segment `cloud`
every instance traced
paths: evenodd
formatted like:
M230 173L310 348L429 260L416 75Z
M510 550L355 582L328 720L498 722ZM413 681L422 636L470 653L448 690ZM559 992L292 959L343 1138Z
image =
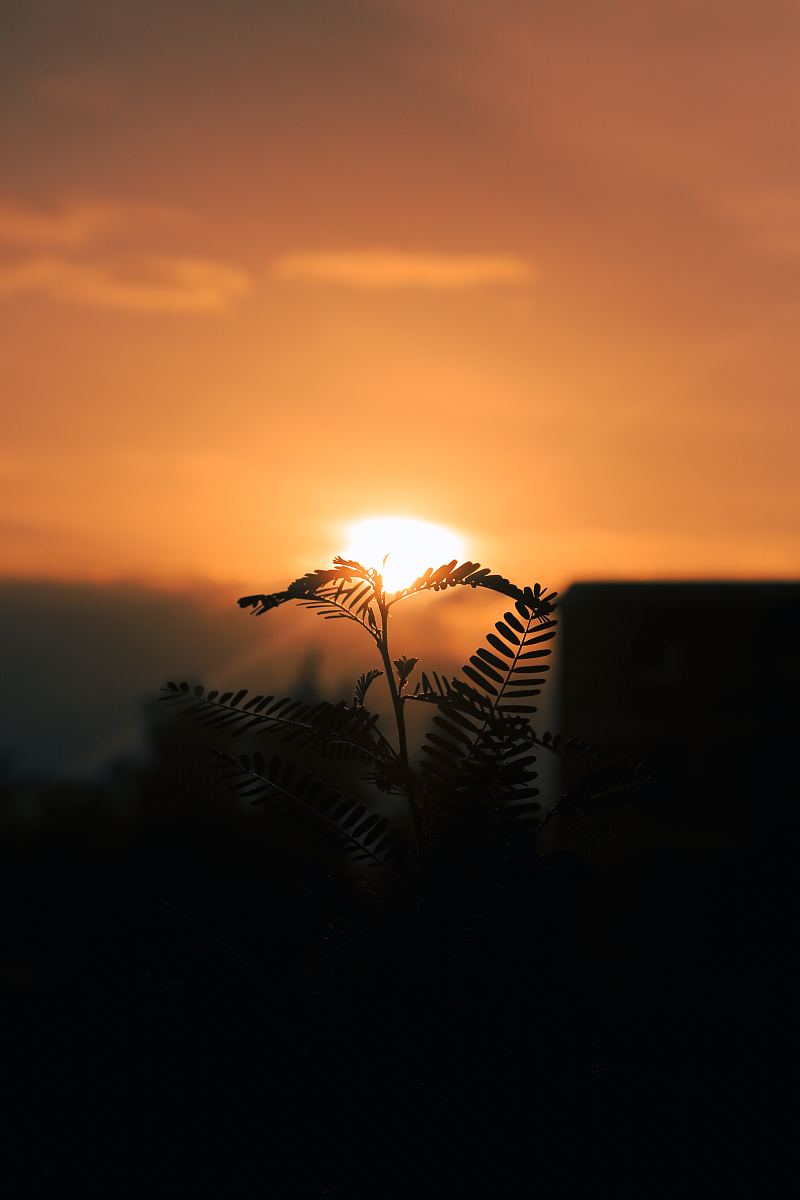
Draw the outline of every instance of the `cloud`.
M183 233L193 218L169 207L82 199L48 211L0 200L0 246L8 251L0 260L0 297L32 295L72 304L141 313L199 313L220 311L252 288L250 277L237 266L198 255L132 251L131 244L159 229L179 228Z
M9 262L0 262L0 298L19 294L46 290L49 284L57 273L59 265L66 260L51 257L42 256Z
M170 206L151 204L130 204L104 200L76 199L51 209L39 209L0 198L0 246L20 250L32 247L50 250L78 251L108 240L115 235L119 237L141 236L157 230L178 229L182 231L196 223L191 215Z
M67 205L53 212L39 210L0 201L0 245L16 247L35 246L65 249L80 248L96 240L118 226L121 221L121 208L112 204L98 203L79 203Z
M250 280L244 272L229 264L197 257L153 255L107 257L86 261L51 255L35 257L0 266L0 297L24 294L32 294L63 302L115 310L145 313L199 313L219 311L250 290Z
M496 254L454 254L377 250L296 253L283 256L273 264L272 275L278 280L321 283L362 290L396 290L400 289L459 290L495 285L517 285L529 282L536 274L527 260L515 256Z

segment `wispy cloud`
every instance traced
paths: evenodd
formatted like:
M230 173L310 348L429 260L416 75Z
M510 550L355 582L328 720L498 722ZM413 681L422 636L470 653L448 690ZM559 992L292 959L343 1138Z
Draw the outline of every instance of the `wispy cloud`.
M396 251L376 249L338 252L308 252L285 255L273 263L272 276L279 280L321 283L363 290L423 289L428 290L461 290L496 285L517 285L527 283L536 276L530 263L519 257L500 254L458 254Z
M98 258L91 261L75 261L62 256L42 256L0 266L0 296L31 294L69 303L141 313L199 313L220 311L251 289L250 280L244 272L228 264L202 258L181 256L149 255L132 257Z
M219 311L252 289L251 278L238 266L197 254L176 254L168 252L132 252L130 248L144 237L150 242L156 233L160 242L165 230L185 229L193 221L174 209L153 205L131 205L104 201L80 200L49 210L0 201L0 246L6 253L0 260L0 298L29 294L67 303L134 312L171 313L199 313Z
M11 247L39 246L48 248L71 249L83 247L119 227L125 215L122 206L100 202L71 203L50 211L0 201L0 245Z
M193 215L171 205L134 203L94 198L74 198L54 206L37 207L0 196L0 247L21 250L34 247L48 250L75 251L108 243L185 231L198 228L198 221Z

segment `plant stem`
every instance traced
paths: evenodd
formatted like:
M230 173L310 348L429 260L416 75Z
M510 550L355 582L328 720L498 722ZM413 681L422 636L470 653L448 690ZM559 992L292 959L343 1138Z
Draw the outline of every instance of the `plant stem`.
M399 694L389 651L388 636L388 624L389 616L387 608L382 597L377 601L381 618L381 632L378 644L382 659L393 705L398 737L399 758L404 768L408 769L408 752L403 701Z
M419 872L421 883L423 855L422 834L422 814L417 795L415 782L410 768L404 710L404 702L397 686L389 649L388 630L389 614L384 595L381 591L377 598L381 622L381 628L378 644L392 701L397 731L399 752L398 756L409 806L413 822Z

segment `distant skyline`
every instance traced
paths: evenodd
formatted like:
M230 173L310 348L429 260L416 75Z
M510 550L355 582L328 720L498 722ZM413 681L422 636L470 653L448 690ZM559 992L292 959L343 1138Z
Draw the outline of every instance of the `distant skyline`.
M513 577L560 587L577 578L791 577L800 570L800 473L797 469L800 287L800 7L788 0L651 0L588 4L572 0L228 0L23 0L4 4L0 25L0 360L4 417L0 457L0 576L94 581L135 579L178 587L199 580L252 589L277 585L341 549L347 525L380 512L417 517L457 529L474 557Z

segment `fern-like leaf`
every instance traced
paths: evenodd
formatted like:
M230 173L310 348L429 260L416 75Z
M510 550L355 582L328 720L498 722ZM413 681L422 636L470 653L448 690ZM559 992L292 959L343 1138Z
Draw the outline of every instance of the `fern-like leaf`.
M552 653L549 643L555 636L556 621L550 616L543 616L518 600L514 611L505 612L503 620L495 623L496 633L488 633L485 647L480 647L463 668L464 680L455 679L445 688L436 675L438 687L434 689L426 675L415 697L434 702L440 710L434 722L442 732L430 731L425 748L434 763L444 758L468 761L483 754L495 744L530 744L531 738L526 730L528 716L536 712L536 705L529 702L539 694L550 666L542 661Z
M586 811L602 808L605 804L621 799L631 799L651 782L654 772L652 764L636 760L622 759L586 772L567 788L559 803L562 810L568 810L577 807Z
M330 849L345 851L353 861L386 870L401 883L405 883L397 868L404 847L404 834L392 827L388 817L368 810L365 806L335 790L326 790L323 783L297 767L276 757L266 760L259 754L235 756L218 752L219 759L231 769L224 777L239 795L254 804L266 803L289 824L306 824L315 831L317 844Z
M365 703L366 694L372 683L384 673L381 670L373 668L361 674L356 682L354 698L354 708L363 708Z
M514 828L523 826L535 832L543 821L536 770L536 735L529 723L529 716L536 712L535 700L549 668L542 660L551 654L549 643L555 635L555 621L550 614L517 600L513 610L506 613L463 669L463 676L446 683L435 676L435 686L426 675L413 698L435 704L437 711L423 747L429 792L438 797L441 814L452 838L454 821L470 827L473 842L490 839L506 845Z
M379 624L375 610L377 599L375 590L376 574L359 563L337 557L332 569L310 572L292 582L283 591L270 594L260 594L242 597L237 601L240 607L253 609L254 615L261 615L289 601L293 600L315 611L325 619L349 619L358 623L377 641Z
M220 693L216 690L207 691L201 686L191 687L186 683L176 684L172 681L163 689L162 702L179 707L201 724L238 736L252 732L277 734L286 742L294 742L301 748L314 747L334 758L346 757L380 763L394 755L393 749L377 728L378 717L362 706L351 707L343 703L321 702L313 704L267 695L254 695L248 699L248 690Z
M470 561L460 564L456 559L435 569L429 568L408 587L394 594L389 602L390 607L402 600L424 591L442 591L452 587L465 586L486 588L524 604L535 617L544 619L554 611L555 592L546 593L539 584L522 588L478 563Z
M392 661L397 674L398 692L402 693L419 660L417 657L408 657L404 655Z
M620 801L627 802L637 799L652 781L654 770L652 763L623 759L587 770L569 785L561 796L551 815L559 814L564 817L572 834L580 840L594 846L609 833L610 822L609 807Z

